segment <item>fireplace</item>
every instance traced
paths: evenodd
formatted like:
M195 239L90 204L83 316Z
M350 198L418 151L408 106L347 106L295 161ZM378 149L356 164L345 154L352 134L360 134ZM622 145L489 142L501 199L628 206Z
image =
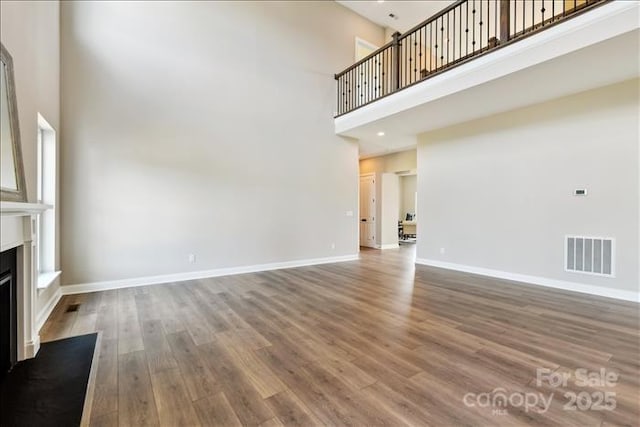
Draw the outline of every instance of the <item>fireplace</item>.
M0 201L0 279L2 283L0 290L0 376L4 376L13 363L35 357L39 348L39 329L49 312L36 313L37 282L37 274L35 265L37 253L36 240L36 220L38 215L49 207L45 205L28 203Z
M0 383L17 361L17 270L17 249L15 248L0 253Z

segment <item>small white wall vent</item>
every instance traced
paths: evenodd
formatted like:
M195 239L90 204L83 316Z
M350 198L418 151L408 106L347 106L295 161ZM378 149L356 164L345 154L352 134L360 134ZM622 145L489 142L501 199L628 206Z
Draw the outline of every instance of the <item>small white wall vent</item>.
M565 269L566 271L583 273L611 277L615 277L614 263L615 259L615 240L612 238L608 238L577 236L566 236L565 243Z

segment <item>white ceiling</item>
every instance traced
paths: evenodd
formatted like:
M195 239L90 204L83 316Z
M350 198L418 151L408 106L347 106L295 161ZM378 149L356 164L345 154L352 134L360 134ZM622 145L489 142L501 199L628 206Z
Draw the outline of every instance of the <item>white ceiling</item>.
M348 8L381 26L390 28L399 31L403 33L432 16L452 3L452 0L407 1L395 0L387 0L381 3L375 0L371 1L342 1L336 0L336 2ZM397 20L389 17L390 12L396 15Z

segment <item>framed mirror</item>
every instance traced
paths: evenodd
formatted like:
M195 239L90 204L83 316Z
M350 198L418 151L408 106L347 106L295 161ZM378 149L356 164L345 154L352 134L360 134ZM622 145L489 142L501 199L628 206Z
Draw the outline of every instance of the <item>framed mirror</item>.
M22 159L20 135L14 75L12 58L4 46L0 42L0 159L0 201L27 202L25 180Z

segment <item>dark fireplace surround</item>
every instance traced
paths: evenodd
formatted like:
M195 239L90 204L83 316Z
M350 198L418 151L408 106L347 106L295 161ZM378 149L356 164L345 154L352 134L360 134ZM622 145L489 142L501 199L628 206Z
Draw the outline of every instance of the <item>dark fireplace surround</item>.
M0 383L17 361L17 247L0 253Z

